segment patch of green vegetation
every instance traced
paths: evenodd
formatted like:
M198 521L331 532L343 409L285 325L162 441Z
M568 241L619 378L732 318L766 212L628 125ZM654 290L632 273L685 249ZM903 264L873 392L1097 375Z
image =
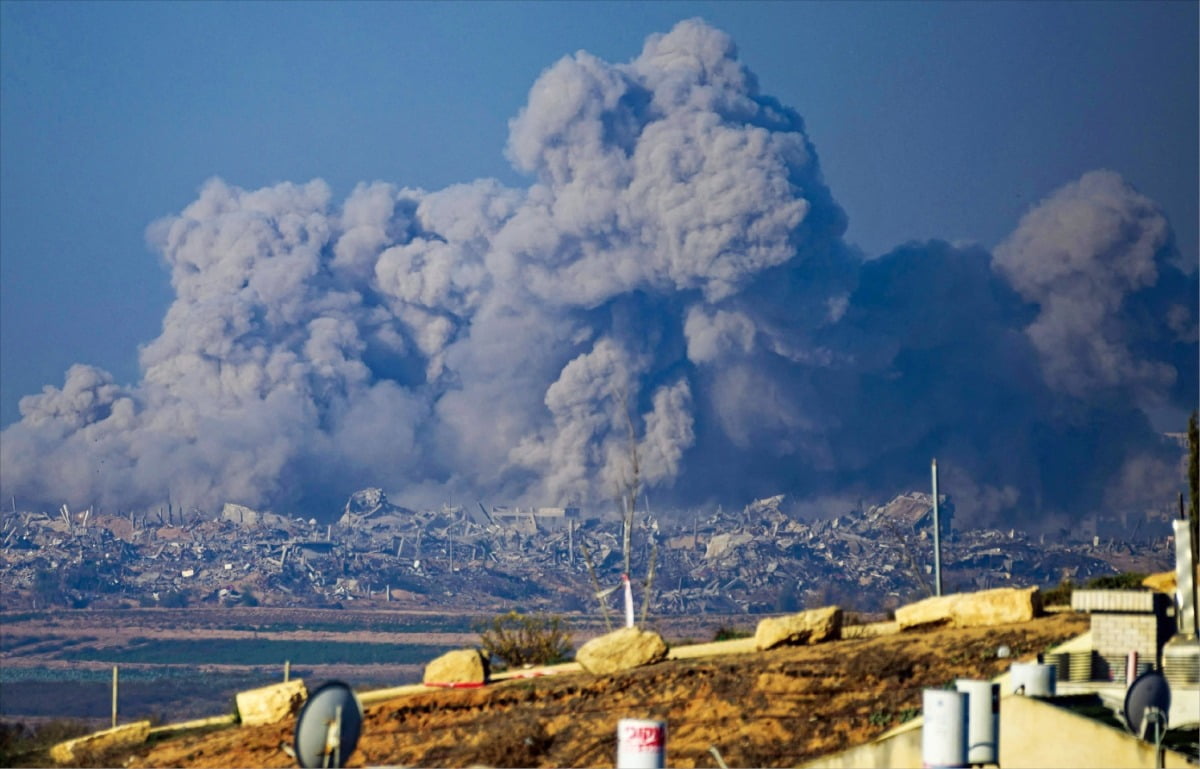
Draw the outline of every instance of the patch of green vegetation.
M714 633L713 641L715 642L746 638L753 636L754 632L744 629L729 625L720 625Z
M1041 592L1042 601L1044 606L1070 606L1071 595L1076 586L1069 578L1065 578L1059 585Z
M121 668L119 709L122 723L148 719L152 722L175 722L232 712L232 700L238 692L261 687L282 680L282 665L230 672L173 667L156 670ZM111 711L111 670L75 671L75 675L63 675L64 671L26 670L4 671L5 682L0 687L0 717L13 721L28 718L65 718L86 719L98 729L107 724ZM409 676L378 674L364 680L355 676L356 684L367 689L413 682ZM317 669L293 666L292 677L314 682Z
M55 744L94 731L82 721L63 719L53 721L37 726L29 726L20 722L0 721L0 766L9 767L21 766L27 767L54 766L49 757L49 749Z
M316 665L339 664L422 664L446 651L451 647L431 645L349 642L273 640L253 639L209 639L203 640L134 638L124 648L102 648L64 649L56 657L63 660L170 665L263 665L282 664L284 660L291 660L293 664Z
M1041 591L1043 606L1070 606L1072 593L1076 589L1113 590L1148 590L1141 584L1148 575L1141 572L1124 572L1119 574L1109 575L1104 575L1090 579L1080 587L1067 578L1054 587Z
M568 661L573 653L570 628L562 616L528 615L511 611L506 614L477 622L476 629L480 636L481 645L486 656L514 668L526 664L545 665Z
M0 684L8 685L19 683L100 683L111 686L111 669L23 667L4 666L0 668ZM151 668L127 668L120 671L121 682L159 682L169 680L192 680L202 684L210 674L202 674L193 667L171 665Z
M317 621L313 622L287 622L239 623L227 625L228 629L269 633L283 633L300 631L331 632L341 633L363 631L394 633L398 636L406 634L435 633L475 633L474 622L470 617L460 616L446 616L407 620L388 621L371 619L359 621L351 620L344 622Z
M48 637L38 636L15 637L7 635L0 635L0 652L6 653L10 653L22 648L42 643L48 639Z
M1116 590L1145 590L1141 582L1149 575L1139 572L1125 572L1114 575L1107 575L1094 578L1088 581L1085 587L1089 589Z
M22 612L18 613L0 612L0 624L13 623L26 621L44 616L44 612Z
M21 654L47 654L59 651L74 645L94 642L96 637L65 638L57 636L46 636L42 637L31 637L25 640L14 643L10 646L0 645L0 649L6 652L12 652L21 648Z

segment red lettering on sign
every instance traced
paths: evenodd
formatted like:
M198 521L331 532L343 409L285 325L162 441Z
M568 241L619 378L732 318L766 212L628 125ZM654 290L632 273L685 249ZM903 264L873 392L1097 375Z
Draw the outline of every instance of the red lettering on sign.
M623 736L626 746L639 751L660 749L663 745L663 730L655 726L625 726Z

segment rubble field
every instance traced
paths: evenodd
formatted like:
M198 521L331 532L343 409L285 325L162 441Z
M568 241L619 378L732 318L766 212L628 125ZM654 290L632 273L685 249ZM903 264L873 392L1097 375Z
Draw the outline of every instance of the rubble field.
M705 510L584 518L576 508L519 508L445 505L441 510L414 511L392 504L379 488L353 493L337 522L324 523L228 504L218 513L175 510L110 514L98 510L0 513L0 609L186 607L384 608L456 616L508 612L588 613L615 609L620 597L603 599L629 570L639 605L655 616L782 613L834 603L857 612L884 612L933 592L932 496L915 492L828 519L800 518L782 495L760 499L739 511ZM1071 530L1035 535L1019 530L954 526L952 502L942 494L942 577L947 592L1030 585L1049 586L1127 571L1155 572L1169 569L1173 558L1163 511L1111 521L1084 521Z

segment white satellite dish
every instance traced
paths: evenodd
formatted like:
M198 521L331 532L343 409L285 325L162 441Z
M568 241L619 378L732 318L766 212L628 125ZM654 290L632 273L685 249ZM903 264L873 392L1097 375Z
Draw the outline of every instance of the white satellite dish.
M328 682L316 690L307 700L298 715L295 734L294 753L301 767L309 768L322 767L342 767L354 750L360 735L364 716L361 703L350 687L342 682Z
M1153 739L1156 744L1160 744L1167 729L1171 698L1170 686L1163 674L1157 671L1149 671L1139 676L1127 690L1122 711L1128 729L1137 737L1144 740Z

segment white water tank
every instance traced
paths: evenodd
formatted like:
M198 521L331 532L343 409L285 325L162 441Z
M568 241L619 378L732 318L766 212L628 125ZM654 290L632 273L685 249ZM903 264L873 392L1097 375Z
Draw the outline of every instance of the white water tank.
M968 695L967 762L973 765L990 764L998 764L1000 685L984 680L958 679L955 683L957 691Z
M924 689L923 694L922 760L923 767L963 767L967 765L968 709L968 695L962 692L939 689Z
M1010 668L1011 688L1012 693L1028 696L1047 697L1054 696L1056 692L1056 665L1031 662L1014 662Z

